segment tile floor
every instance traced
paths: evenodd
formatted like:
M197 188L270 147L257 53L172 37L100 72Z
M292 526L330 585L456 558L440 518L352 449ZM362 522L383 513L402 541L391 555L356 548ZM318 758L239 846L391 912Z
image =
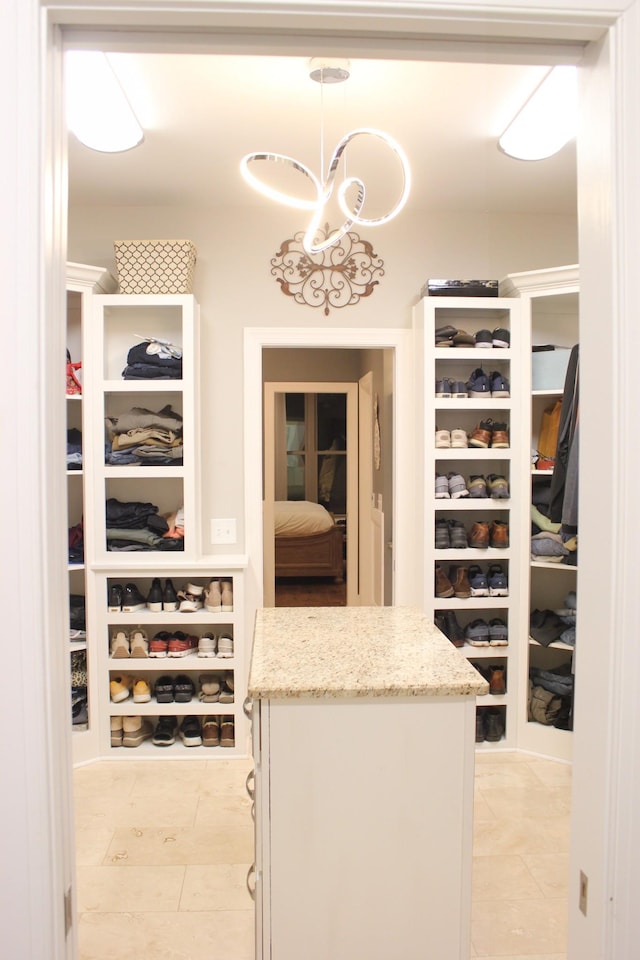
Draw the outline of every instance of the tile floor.
M253 909L244 884L253 856L253 828L244 783L250 760L137 761L129 758L88 765L74 770L80 960L206 960L253 960ZM515 753L481 753L477 756L471 957L498 960L566 960L566 929L570 766Z

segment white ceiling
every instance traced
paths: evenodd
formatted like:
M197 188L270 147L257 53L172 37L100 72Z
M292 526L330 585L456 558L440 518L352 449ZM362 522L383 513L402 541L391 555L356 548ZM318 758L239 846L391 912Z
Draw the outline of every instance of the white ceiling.
M325 158L348 130L366 126L384 130L400 142L409 157L414 177L409 207L424 210L575 213L576 207L575 143L568 144L557 156L541 162L518 162L500 153L495 142L513 114L543 77L548 67L395 61L351 60L351 75L347 83L322 87L309 78L308 59L180 54L111 54L110 58L146 133L143 145L126 153L107 155L89 150L69 136L70 204L238 206L256 203L256 194L239 176L238 163L243 154L260 150L288 154L320 173L320 121L324 117ZM382 156L376 141L364 142L360 140L363 165L367 156L386 166L363 166L369 207L362 215L380 216L397 195L397 168Z

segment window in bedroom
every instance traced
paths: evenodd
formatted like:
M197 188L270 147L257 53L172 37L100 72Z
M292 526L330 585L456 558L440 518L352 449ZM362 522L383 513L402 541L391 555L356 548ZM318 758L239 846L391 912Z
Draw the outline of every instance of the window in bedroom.
M320 503L335 515L344 516L346 512L346 394L335 393L317 394L287 393L285 397L286 425L287 500L307 500Z

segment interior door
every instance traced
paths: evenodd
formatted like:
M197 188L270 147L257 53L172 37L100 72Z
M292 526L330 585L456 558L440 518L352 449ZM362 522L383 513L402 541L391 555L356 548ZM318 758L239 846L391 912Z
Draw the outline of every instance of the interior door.
M277 423L276 411L283 409L279 398L284 394L330 394L341 393L346 395L346 432L347 436L346 471L346 519L345 530L347 541L346 566L346 605L356 605L358 601L358 455L358 384L349 382L265 382L264 389L263 462L264 466L263 491L263 534L264 606L275 605L275 551L274 528L274 501L278 498L276 492L277 477L279 490L282 482L282 456L286 454L281 423Z
M358 601L360 605L375 605L374 532L372 524L372 511L374 507L373 476L373 374L369 372L358 381L358 484L359 512L358 549L359 553L358 564Z

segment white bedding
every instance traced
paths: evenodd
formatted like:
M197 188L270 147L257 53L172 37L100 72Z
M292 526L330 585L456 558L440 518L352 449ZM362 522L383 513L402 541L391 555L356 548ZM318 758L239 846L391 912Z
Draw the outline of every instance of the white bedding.
M307 501L275 501L274 506L274 527L276 536L304 536L329 530L334 524L332 517L324 507L319 504Z

